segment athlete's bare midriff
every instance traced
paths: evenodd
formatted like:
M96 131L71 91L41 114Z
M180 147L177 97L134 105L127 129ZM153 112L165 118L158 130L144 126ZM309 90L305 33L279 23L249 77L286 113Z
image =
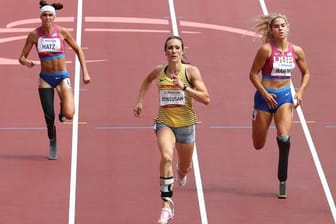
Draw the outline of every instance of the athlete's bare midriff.
M270 89L281 89L286 87L290 85L290 81L289 79L283 80L276 80L266 79L262 79L262 84L265 88Z
M66 70L66 63L65 58L57 58L59 59L54 59L46 61L41 61L41 71L43 72L50 73L54 73L61 72Z

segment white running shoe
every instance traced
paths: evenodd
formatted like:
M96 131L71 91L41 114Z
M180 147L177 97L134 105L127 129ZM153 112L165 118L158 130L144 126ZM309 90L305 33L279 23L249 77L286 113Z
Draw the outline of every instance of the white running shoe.
M178 182L181 187L185 186L187 182L187 176L185 176L182 178L178 175ZM177 174L178 174L178 169L179 171L178 165L179 164L176 164Z
M184 187L186 185L187 181L187 176L185 176L182 178L178 177L178 182L181 187Z
M158 223L161 224L166 224L172 219L174 215L172 210L169 208L162 208L160 216L158 220Z

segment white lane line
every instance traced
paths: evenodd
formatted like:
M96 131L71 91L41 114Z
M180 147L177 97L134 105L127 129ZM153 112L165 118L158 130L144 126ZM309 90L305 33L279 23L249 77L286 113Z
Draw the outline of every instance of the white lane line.
M201 223L204 224L208 224L206 208L205 203L203 190L201 177L197 153L196 142L195 143L193 157L193 165L195 180L199 205L201 219ZM178 36L179 36L177 25L177 24L174 3L174 1L172 0L168 0L169 2L170 14L173 32L173 35Z
M78 59L77 56L75 59L74 90L75 114L74 114L72 130L72 149L71 162L70 185L69 210L68 224L75 224L75 216L76 194L77 168L77 162L78 140L78 128L79 106L79 101L80 79L80 64ZM82 21L83 0L78 0L77 13L76 41L80 47L81 45Z
M171 23L173 31L173 35L179 36L177 22L175 11L174 2L174 0L168 0L169 2L169 6L171 21Z

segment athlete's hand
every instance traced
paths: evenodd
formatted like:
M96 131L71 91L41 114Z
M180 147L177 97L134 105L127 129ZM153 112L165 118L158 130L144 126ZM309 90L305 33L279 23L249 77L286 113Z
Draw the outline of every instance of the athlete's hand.
M297 92L294 97L294 108L297 108L298 106L302 106L302 94L299 92Z
M34 67L35 63L33 61L29 60L28 60L25 65L29 68L30 68Z
M91 79L89 74L86 72L84 73L83 74L83 80L84 84L86 84L90 83Z
M277 101L276 100L276 95L271 93L267 93L264 97L265 100L267 104L270 109L275 109L278 105Z
M174 85L182 89L184 86L184 84L180 78L179 80L179 77L175 74L174 73L171 77L171 78L173 81Z
M140 115L142 111L142 107L143 107L142 103L137 103L134 109L134 116L139 117L140 117Z

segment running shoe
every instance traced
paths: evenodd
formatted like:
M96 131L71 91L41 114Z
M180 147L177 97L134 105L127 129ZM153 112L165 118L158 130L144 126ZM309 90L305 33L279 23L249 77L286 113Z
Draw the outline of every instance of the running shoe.
M278 198L281 199L285 199L287 198L286 187L286 182L284 181L282 182L280 182L279 189L279 193Z
M170 209L172 208L162 208L160 216L158 220L158 223L161 224L166 224L172 219L174 215L172 210Z
M178 182L181 187L185 186L187 182L187 176L185 176L181 178L178 173L179 168L178 167L178 163L176 166L178 177Z
M181 187L184 187L186 185L187 181L187 176L182 177L184 178L178 177L178 182Z

